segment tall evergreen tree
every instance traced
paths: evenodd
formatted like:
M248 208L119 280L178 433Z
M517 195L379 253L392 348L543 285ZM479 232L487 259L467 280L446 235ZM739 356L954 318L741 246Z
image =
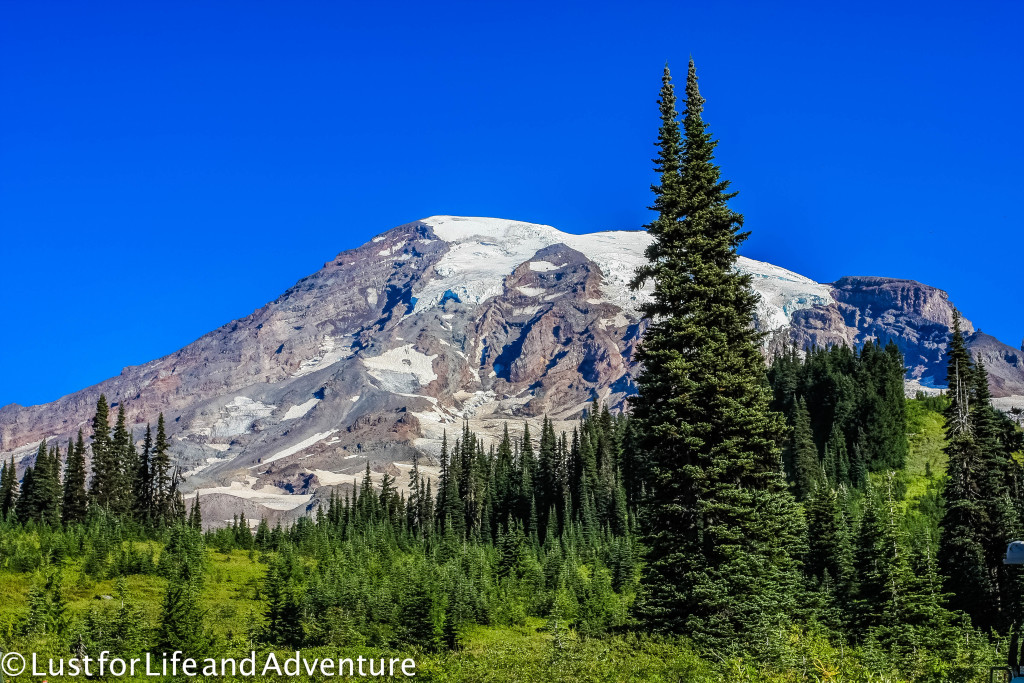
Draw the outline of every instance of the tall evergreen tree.
M69 448L65 470L64 481L62 512L62 520L67 524L81 523L85 521L88 503L88 497L86 489L86 478L85 445L81 428L78 433L77 440L73 447L69 444Z
M134 489L135 497L134 510L136 518L141 521L146 521L152 516L153 508L153 485L152 456L153 442L151 428L147 423L143 444L143 449L139 458L137 470L134 479Z
M135 472L137 468L137 458L131 434L128 429L124 403L119 403L114 429L111 436L110 449L115 494L111 498L111 507L118 514L123 514L133 508L134 502L133 488Z
M983 501L987 479L985 459L975 440L974 424L971 420L973 365L962 334L959 314L955 313L947 359L947 373L949 405L946 411L946 452L949 459L944 490L945 511L940 524L941 532L938 556L940 570L946 579L945 587L951 594L950 607L967 612L977 625L990 622L992 606L995 602L996 588L985 564L986 531L991 521Z
M169 442L167 438L163 413L159 413L157 431L151 458L151 483L153 514L156 519L167 520L173 518L175 505L174 494L174 486L169 449Z
M10 514L14 512L18 496L19 490L17 477L16 466L12 455L8 463L4 463L0 477L0 520L5 519Z
M818 451L814 441L810 418L804 399L799 398L794 408L794 421L793 434L788 451L790 465L792 469L795 493L799 500L806 500L817 487L822 474L818 455Z
M111 447L109 420L109 408L105 395L101 394L97 401L96 412L92 421L92 427L93 433L91 439L92 460L91 458L90 502L98 506L109 508L113 499L117 494L116 488L118 476L117 467Z
M783 479L779 444L786 430L782 416L770 411L759 335L752 325L757 298L750 288L750 276L735 271L736 249L749 233L739 232L743 218L728 207L728 185L712 161L715 144L702 119L704 100L699 92L695 68L691 60L687 80L683 140L676 122L675 97L667 66L662 80L658 166L662 183L654 188L658 218L647 227L653 240L632 284L635 289L653 279L652 299L642 309L652 322L636 355L642 367L633 409L646 459L647 496L642 508L647 556L643 579L643 615L656 630L689 633L705 644L727 648L736 647L762 625L789 617L795 611L800 582L797 558L805 541L801 515Z

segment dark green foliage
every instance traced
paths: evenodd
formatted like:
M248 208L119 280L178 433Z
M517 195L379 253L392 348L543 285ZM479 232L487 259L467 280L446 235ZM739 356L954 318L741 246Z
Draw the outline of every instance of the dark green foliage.
M987 375L982 364L972 362L961 332L960 316L956 313L948 353L948 405L946 409L948 470L943 495L945 505L938 555L938 562L952 606L967 613L978 627L1005 629L1019 619L1020 577L1002 565L1002 556L1009 541L1019 538L1022 531L1018 509L1010 499L1020 475L1019 468L1012 455L1015 445L1013 425L1002 428L1003 418L990 407Z
M155 634L155 648L157 652L170 652L181 651L185 657L200 659L212 653L213 645L213 637L206 625L206 611L201 603L198 587L188 576L183 575L170 580L162 602L159 624Z
M192 583L201 583L203 579L205 560L205 543L200 531L184 524L175 524L170 530L166 544L160 555L157 566L160 574L169 579L178 579Z
M169 443L166 434L163 412L158 417L157 433L150 458L150 478L152 509L151 515L155 521L165 522L175 518L175 494L169 449Z
M782 416L769 410L760 340L752 325L756 296L750 289L750 277L734 271L737 247L748 235L740 230L743 218L729 209L728 202L734 195L712 162L715 145L702 119L703 105L692 60L688 71L682 140L676 122L674 89L666 67L660 101L662 121L657 166L662 181L655 190L657 219L646 227L654 240L646 251L648 263L637 270L634 287L653 280L653 295L642 311L652 320L636 356L644 370L637 379L638 395L631 403L633 419L637 422L647 494L641 509L648 555L643 575L645 621L658 630L689 634L708 645L730 650L768 624L792 617L800 594L799 563L803 538L802 518L781 474L780 444L786 432Z
M831 627L840 630L847 624L855 583L851 535L846 514L841 503L846 499L823 478L815 488L806 504L808 531L808 550L803 569L821 595L823 602L823 617Z
M297 647L303 642L303 635L301 621L301 609L289 579L289 570L286 563L279 561L269 565L263 587L266 605L264 616L265 620L264 638L268 643L289 647Z
M27 468L21 485L16 507L16 518L23 523L33 521L40 524L52 525L60 522L60 458L59 449L48 446L44 438L38 448L33 465Z
M9 462L3 464L2 469L0 469L0 520L6 519L9 514L14 514L19 492L19 483L17 477L17 472L15 463L12 455Z
M431 574L428 567L420 566L412 569L407 579L407 584L403 592L399 620L401 627L401 636L404 642L422 647L428 650L435 650L441 645L445 623L443 606L438 603L437 580Z
M808 498L822 480L822 469L811 429L810 418L805 402L801 397L794 408L793 431L790 445L786 454L792 473L795 494L800 501Z
M785 413L794 433L785 454L787 470L798 495L806 495L810 450L807 445L808 425L824 473L833 484L859 488L866 482L868 473L900 468L904 465L908 451L905 423L904 369L902 356L895 344L890 343L882 350L868 341L858 353L842 345L826 349L812 348L802 357L794 347L774 357L768 376L773 390L772 407ZM797 454L802 456L803 465L798 467Z
M124 403L120 403L109 447L116 494L111 499L112 510L119 515L123 515L133 510L135 502L134 484L139 461L132 436L127 427Z
M67 458L65 469L62 508L62 519L65 524L72 524L85 522L88 506L88 496L86 488L87 475L86 474L85 447L82 430L79 430L77 441L73 446L69 443Z
M200 496L197 492L193 500L188 519L188 526L193 529L198 531L202 531L202 515L200 503ZM265 520L260 521L265 525Z
M101 394L97 402L96 413L92 422L93 433L91 439L92 461L92 474L89 491L91 504L116 511L116 504L120 492L118 488L121 480L119 468L111 443L109 423L109 409L105 395Z

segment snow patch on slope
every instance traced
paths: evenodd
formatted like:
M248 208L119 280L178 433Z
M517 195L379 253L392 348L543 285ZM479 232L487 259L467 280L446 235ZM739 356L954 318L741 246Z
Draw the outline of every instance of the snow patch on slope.
M277 452L268 458L263 459L262 463L257 465L251 466L250 469L262 466L297 453L337 432L337 429L331 429L322 433L317 433L305 439L294 445Z
M303 416L311 410L316 404L320 402L320 399L316 398L312 398L300 404L290 407L286 412L282 419L283 420L289 420L298 418Z
M437 375L433 371L432 362L438 355L427 355L414 349L413 344L407 344L374 357L362 357L361 359L369 374L380 382L383 388L394 393L411 393L437 379Z
M210 427L210 436L217 438L233 436L249 432L254 421L271 415L278 406L265 404L243 396L237 396L221 410L225 414Z
M353 355L350 346L339 345L335 338L329 336L322 339L318 354L312 358L301 361L299 369L292 376L298 378L332 365Z
M205 496L211 494L223 494L251 500L271 509L283 511L291 510L308 503L313 495L305 494L283 494L251 489L248 485L234 480L229 486L206 488L199 489L194 494L184 497L189 499L196 495Z

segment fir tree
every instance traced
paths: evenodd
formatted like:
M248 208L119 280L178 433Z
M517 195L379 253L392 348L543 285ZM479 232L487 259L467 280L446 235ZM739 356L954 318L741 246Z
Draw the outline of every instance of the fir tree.
M294 593L285 575L280 560L269 567L264 582L264 593L266 601L265 620L265 640L272 644L295 647L299 646L302 640L301 611Z
M67 459L65 470L62 509L62 519L66 525L84 522L86 517L88 502L88 495L86 489L86 477L85 445L81 428L78 432L77 440L73 447L69 444Z
M134 508L134 480L136 471L138 467L138 458L130 431L128 430L124 403L118 404L118 410L110 443L111 461L113 465L112 473L116 495L111 496L111 507L117 514L122 515Z
M200 496L198 492L196 492L190 511L188 522L189 527L198 531L202 531L202 516L200 502ZM261 523L265 525L265 520L261 520Z
M156 650L166 652L181 651L185 657L200 659L210 653L213 645L213 637L206 625L205 611L201 608L199 591L195 583L186 579L178 578L169 583L163 599L160 619L156 634Z
M138 466L134 478L134 492L135 496L134 511L136 518L140 521L148 521L153 513L153 475L151 462L153 445L151 427L147 423L143 444L143 449L138 462Z
M92 460L92 475L89 488L90 502L96 506L110 509L115 502L119 493L118 485L120 478L115 454L111 445L109 421L109 409L105 395L101 394L97 402L96 411L92 423L93 434L91 438Z
M174 483L172 475L169 447L169 442L167 438L163 413L159 413L157 431L151 457L151 483L153 515L158 520L167 521L173 518L175 505L173 487Z
M819 461L817 448L814 442L810 418L805 401L800 398L794 408L794 420L793 435L789 449L789 458L793 473L794 491L798 499L803 500L809 497L818 485L821 475L821 467Z
M984 488L989 479L984 456L975 440L974 425L971 419L973 365L962 334L959 314L955 313L949 348L947 373L949 405L946 411L946 452L949 458L946 483L944 488L945 510L940 526L942 530L938 555L940 569L946 580L945 587L951 594L950 607L970 614L976 625L991 623L991 612L996 596L996 587L986 565L986 530L991 522L983 500L986 494Z
M715 144L702 119L703 105L692 60L687 79L684 139L680 139L670 74L666 67L660 101L662 121L657 168L662 182L655 188L657 219L647 227L654 240L646 251L648 263L637 270L634 289L653 279L653 294L642 310L652 321L636 356L643 369L637 380L638 396L631 402L645 457L647 496L642 509L648 555L643 578L643 615L655 630L689 633L705 644L731 649L758 630L759 625L790 617L795 610L800 584L797 559L803 540L801 516L782 476L779 444L786 430L782 416L769 410L759 336L752 324L757 297L750 289L750 276L735 272L736 248L748 235L739 231L743 219L726 205L733 196L712 161Z
M19 487L17 476L16 466L12 455L8 463L4 463L0 477L0 521L7 518L9 515L14 513L16 506L19 493Z

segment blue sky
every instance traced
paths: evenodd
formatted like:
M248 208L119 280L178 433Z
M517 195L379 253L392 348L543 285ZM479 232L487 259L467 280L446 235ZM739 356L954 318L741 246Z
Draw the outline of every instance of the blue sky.
M710 129L720 140L718 160L740 194L733 204L754 234L740 252L824 281L860 274L907 277L940 287L982 328L1016 347L1024 334L1020 280L1024 80L1021 2L943 3L708 2L546 3L25 2L2 0L0 10L0 287L3 294L0 404L46 402L169 352L271 300L332 257L395 225L434 214L499 216L550 224L570 232L638 228L648 221L660 72L667 59L681 81L689 55L697 61Z

